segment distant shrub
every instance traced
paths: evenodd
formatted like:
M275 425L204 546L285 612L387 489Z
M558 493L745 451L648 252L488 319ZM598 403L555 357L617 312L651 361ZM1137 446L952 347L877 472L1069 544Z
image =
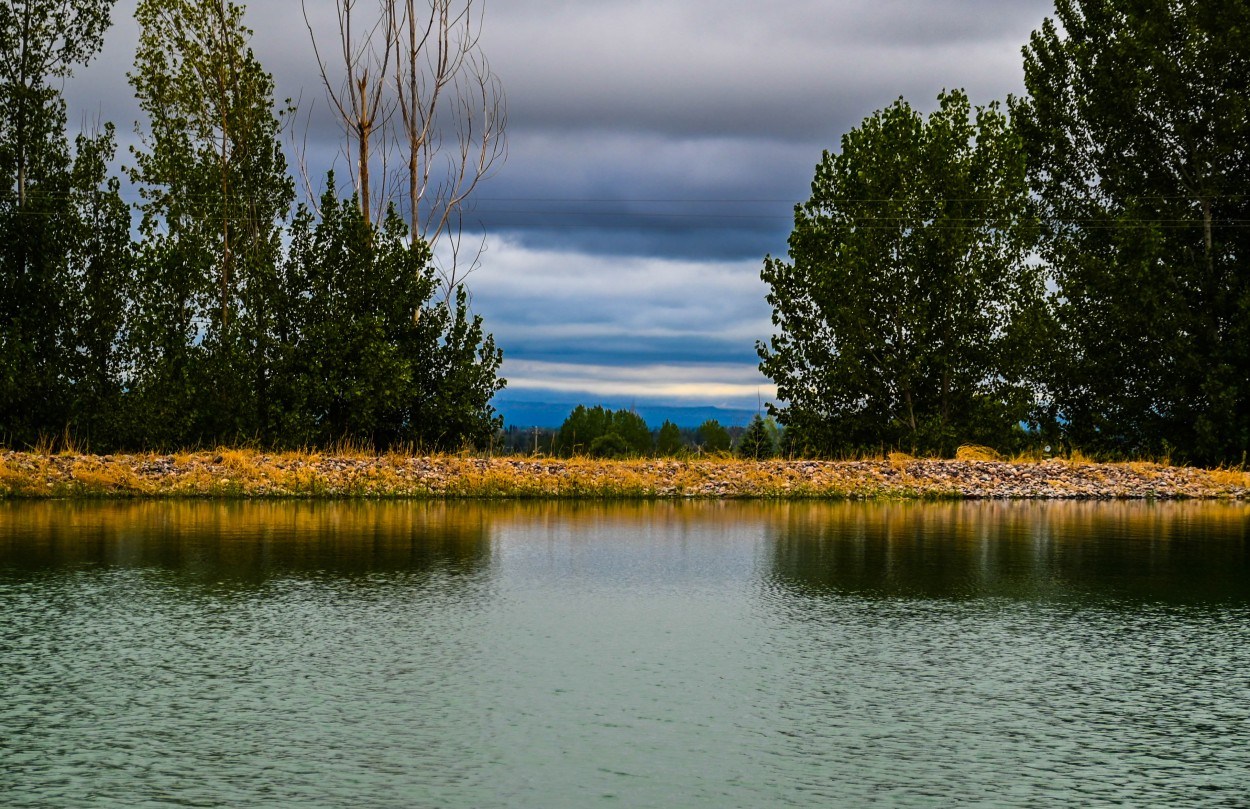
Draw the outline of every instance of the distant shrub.
M739 441L738 448L738 455L743 458L758 460L775 457L777 449L775 441L775 426L772 430L762 417L757 413Z
M662 425L658 433L656 441L656 454L663 457L673 457L682 453L684 449L681 432L677 425L667 419Z
M596 458L621 458L630 455L630 446L623 437L614 432L595 438L590 445L590 455Z
M650 455L652 448L652 436L645 420L635 413L627 410L610 411L600 405L590 408L580 405L571 412L562 425L557 436L556 447L558 453L567 456L587 453L599 457L609 457L596 454L595 445L599 439L612 435L624 443L624 449L613 457L640 456Z
M713 418L704 422L698 429L697 434L700 445L706 453L728 452L731 447L731 439L728 431Z

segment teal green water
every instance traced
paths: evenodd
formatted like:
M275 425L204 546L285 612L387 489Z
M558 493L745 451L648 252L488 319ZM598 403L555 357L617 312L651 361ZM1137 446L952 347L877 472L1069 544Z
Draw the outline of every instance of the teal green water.
M1250 806L1250 506L1224 504L417 504L411 503L0 503L0 806L13 807L567 807Z

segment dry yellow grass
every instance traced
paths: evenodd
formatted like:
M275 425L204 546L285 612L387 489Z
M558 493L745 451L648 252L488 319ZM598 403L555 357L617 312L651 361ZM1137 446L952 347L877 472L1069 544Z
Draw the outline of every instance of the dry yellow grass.
M1087 456L1078 449L1073 448L1069 453L1066 459L1069 462L1073 464L1093 464L1097 463L1096 459Z
M1240 468L1219 468L1205 472L1207 476L1215 485L1226 487L1250 488L1250 471Z
M1002 461L1002 456L997 451L991 448L979 445L963 445L957 448L955 459L959 461Z
M1161 466L1152 461L1131 461L1123 464L1135 473L1147 479L1157 479L1160 475Z
M151 483L139 477L128 467L112 464L104 464L96 459L77 459L71 468L72 479L76 488L83 494L94 495L138 495L147 494L152 491Z
M614 461L521 457L486 459L466 454L423 456L401 451L378 455L352 447L346 455L311 452L266 453L253 449L220 448L212 451L99 457L4 452L0 465L0 497L158 496L255 497L584 498L920 498L970 496L1016 497L1077 496L1110 497L1250 497L1250 475L1239 469L1200 470L1160 466L1154 463L1094 464L1082 456L1034 464L1015 457L1010 469L986 462L1002 458L984 447L963 447L956 461L925 460L897 452L875 460L819 461L796 460L748 461L729 457Z
M33 478L28 471L22 469L12 462L7 461L0 466L0 490L13 495L19 495L27 493Z

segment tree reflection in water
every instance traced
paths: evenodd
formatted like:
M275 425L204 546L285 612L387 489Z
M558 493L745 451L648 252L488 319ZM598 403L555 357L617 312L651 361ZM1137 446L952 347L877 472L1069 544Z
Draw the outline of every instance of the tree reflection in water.
M108 567L155 568L192 580L258 585L274 578L317 576L351 579L389 573L466 575L482 571L490 562L489 514L468 504L339 501L329 502L181 500L175 501L0 503L0 566L29 571L59 567L103 568Z
M927 503L794 505L772 522L770 532L775 582L805 591L850 593L873 597L940 598L1002 597L1011 598L1122 598L1182 602L1250 599L1250 508L1247 504L1104 502L968 502L960 503Z

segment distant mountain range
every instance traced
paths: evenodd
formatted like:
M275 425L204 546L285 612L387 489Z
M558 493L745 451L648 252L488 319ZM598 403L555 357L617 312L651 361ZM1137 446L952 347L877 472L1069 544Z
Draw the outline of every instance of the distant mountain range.
M746 426L756 413L756 409L739 409L710 406L676 406L660 404L611 401L585 401L587 407L601 405L612 410L631 409L638 413L652 429L658 429L666 419L683 428L696 428L709 419L715 419L724 427ZM506 427L522 427L558 428L577 405L572 403L521 401L498 397L491 403L504 418Z

